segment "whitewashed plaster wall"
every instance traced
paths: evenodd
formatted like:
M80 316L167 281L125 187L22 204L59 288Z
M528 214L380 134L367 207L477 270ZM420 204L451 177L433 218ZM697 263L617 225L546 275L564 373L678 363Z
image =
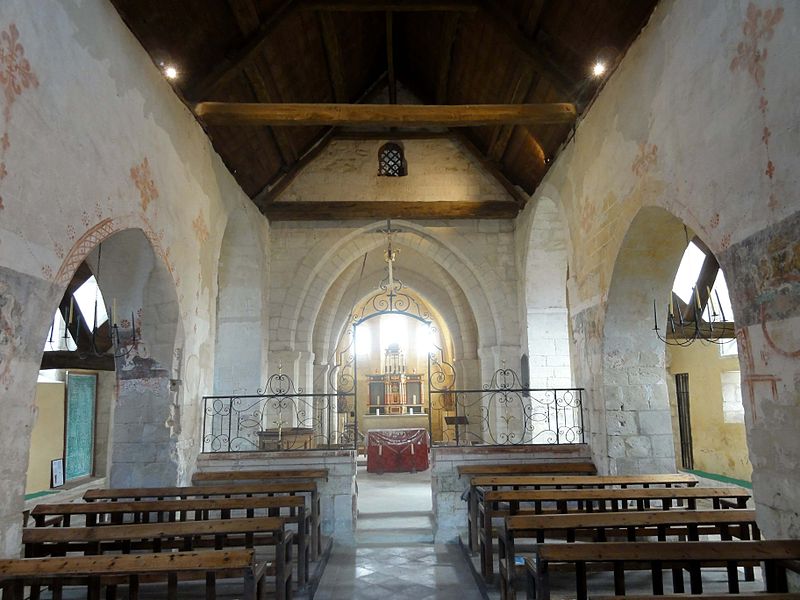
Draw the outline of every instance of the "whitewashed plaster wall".
M800 76L795 63L800 51L800 3L777 0L724 2L665 1L658 4L651 19L561 153L520 221L530 221L538 198L547 197L562 205L569 225L571 245L569 292L577 384L588 387L594 409L591 415L592 447L599 469L609 470L613 459L606 435L614 417L605 413L604 379L612 370L606 317L616 260L631 222L643 207L657 206L674 215L700 236L720 260L733 295L742 365L743 395L759 523L767 537L800 535L798 463L800 459L800 396L800 239L800 105ZM665 370L662 353L643 352L622 357L625 369ZM621 289L639 319L653 289ZM633 459L642 447L629 446L614 458ZM630 426L629 435L648 435L637 418ZM646 345L646 327L641 327L631 334ZM662 386L665 375L651 385ZM621 398L624 407L632 398Z
M75 268L104 239L124 229L141 229L173 283L179 307L178 339L171 364L162 365L171 379L181 380L176 392L180 423L161 421L175 441L178 480L186 482L198 451L199 397L212 388L214 315L220 242L230 210L245 210L254 222L261 218L213 150L205 134L179 100L108 1L94 0L79 2L32 2L8 0L0 3L0 42L6 57L0 68L2 86L0 130L0 391L3 418L0 422L0 554L10 557L19 553L22 501L32 419L34 391L44 338L54 311ZM156 323L156 315L142 314L143 322ZM266 247L266 228L258 233Z
M371 140L334 140L288 187L280 197L280 201L309 201L313 200L346 201L500 201L509 199L506 191L458 142L446 139L405 140L401 142L408 167L408 177L378 177L378 151L385 141Z

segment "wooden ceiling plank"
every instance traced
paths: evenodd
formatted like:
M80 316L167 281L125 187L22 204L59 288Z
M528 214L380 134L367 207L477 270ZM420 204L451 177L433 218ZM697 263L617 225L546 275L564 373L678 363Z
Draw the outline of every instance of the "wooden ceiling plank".
M260 18L252 0L227 0L227 3L232 12L240 30L246 37L250 35L260 26Z
M218 64L211 68L209 72L193 81L187 87L187 95L195 101L206 98L218 87L231 79L262 50L274 30L295 7L297 0L285 0L268 19L261 24L244 45L232 53Z
M330 75L331 84L336 102L346 102L349 100L344 77L344 66L339 42L331 14L328 12L323 11L319 13L319 18L326 58Z
M439 68L439 75L437 79L437 87L435 99L437 104L446 104L449 81L449 76L451 69L453 52L461 18L459 13L453 13L445 17L445 23L443 35L443 44L444 50Z
M562 97L570 99L575 95L579 82L563 72L561 68L540 49L538 45L527 37L494 0L482 0L481 5L483 14L487 16L490 23L499 31L538 69L556 88Z
M393 26L393 13L390 11L386 11L386 44L387 66L388 80L389 100L390 104L397 104L397 88L395 72L394 55Z
M280 96L277 91L277 87L269 74L263 75L261 70L251 64L245 67L244 71L254 95L259 102L280 102ZM297 158L297 154L290 137L283 128L270 128L269 130L275 142L282 159L283 163L287 166L293 163Z
M277 202L269 204L262 212L272 221L345 220L387 218L423 220L464 219L511 219L516 217L520 209L519 205L513 202L492 201L488 202L454 202L450 201L408 202L401 201L339 202Z
M195 114L209 124L222 125L318 126L327 125L367 125L425 127L470 127L509 124L527 125L532 124L557 124L572 123L576 117L575 105L568 103L534 104L430 105L411 105L282 103L278 104L202 102L195 106Z
M475 12L480 8L475 0L453 1L449 2L438 0L425 1L420 0L405 2L379 0L375 1L367 0L356 1L352 0L343 1L335 0L309 0L302 3L302 9L335 12L457 12L461 13L470 12Z
M524 65L514 85L508 98L508 104L515 104L522 103L526 100L534 81L534 73L532 69L529 65ZM496 126L488 152L488 157L493 161L500 162L505 153L513 131L513 125L505 125Z
M47 351L43 353L41 362L40 369L83 369L107 371L115 371L115 364L114 357L109 354L98 357L91 355L81 358L78 351Z
M524 207L528 199L524 192L510 181L501 170L498 164L486 157L469 138L464 132L454 132L454 139L462 145L504 188L520 207Z

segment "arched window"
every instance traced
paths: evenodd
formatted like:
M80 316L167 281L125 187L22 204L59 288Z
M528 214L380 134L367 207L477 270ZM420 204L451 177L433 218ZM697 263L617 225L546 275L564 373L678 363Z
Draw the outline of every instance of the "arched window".
M407 167L402 146L393 142L385 143L380 149L378 158L379 162L379 176L396 177L407 176Z

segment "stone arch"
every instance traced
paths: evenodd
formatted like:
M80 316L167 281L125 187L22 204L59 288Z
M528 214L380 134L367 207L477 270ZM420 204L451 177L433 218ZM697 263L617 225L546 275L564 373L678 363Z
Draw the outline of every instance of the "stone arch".
M570 387L574 381L571 366L569 339L569 315L567 291L568 257L568 233L566 224L559 205L548 197L540 197L536 203L528 234L528 242L523 263L524 283L523 293L524 299L523 305L526 343L522 347L527 350L530 369L530 386L539 388Z
M266 308L263 298L265 274L265 257L255 225L246 210L241 208L231 213L222 239L218 264L214 374L214 394L255 393L262 382L262 372L266 354L264 328L264 313Z
M344 270L366 252L382 246L385 242L380 235L369 239L363 234L376 231L382 224L376 223L355 230L335 244L325 243L309 252L297 274L301 280L296 289L284 291L285 298L291 298L293 302L284 302L279 316L294 334L287 340L278 339L289 349L305 350L311 345L311 328L327 291ZM414 248L452 274L462 285L479 327L482 346L494 346L502 341L516 339L517 332L511 332L512 326L500 317L506 301L499 295L501 287L492 268L475 265L451 244L446 244L423 227L412 223L402 222L403 232L394 236L397 244Z
M665 344L653 333L653 300L668 298L685 245L684 223L662 208L649 206L641 208L629 226L617 255L607 299L602 339L603 350L601 403L593 402L590 420L594 435L601 428L606 436L593 435L593 449L599 468L607 467L610 474L623 473L672 472L675 468L674 450L665 363Z
M19 553L21 530L19 515L22 511L33 416L33 401L37 376L52 316L76 270L85 259L96 272L97 246L103 242L103 270L97 280L106 298L118 298L119 315L142 308L142 315L137 324L139 331L136 349L117 363L117 397L115 417L121 419L127 414L138 421L144 434L146 419L148 432L159 437L157 445L138 439L147 449L133 456L124 450L125 436L135 437L134 428L116 424L112 449L111 482L143 484L153 480L158 469L148 467L164 463L158 481L175 484L178 477L176 443L180 428L180 412L176 394L170 389L170 376L178 359L175 350L180 346L183 334L179 317L178 300L168 253L160 244L160 240L135 216L105 219L91 227L77 239L55 274L43 267L48 276L46 280L0 266L0 338L0 388L3 392L3 418L0 422L0 446L5 466L0 484L0 555L15 556ZM23 399L13 403L10 398Z

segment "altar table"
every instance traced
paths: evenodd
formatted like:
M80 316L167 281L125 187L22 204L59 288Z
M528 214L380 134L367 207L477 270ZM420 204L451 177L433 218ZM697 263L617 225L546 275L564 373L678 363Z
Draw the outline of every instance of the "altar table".
M427 430L422 428L409 428L405 429L390 429L370 430L367 434L367 471L373 473L396 472L410 472L423 471L429 469L429 455L430 437Z

